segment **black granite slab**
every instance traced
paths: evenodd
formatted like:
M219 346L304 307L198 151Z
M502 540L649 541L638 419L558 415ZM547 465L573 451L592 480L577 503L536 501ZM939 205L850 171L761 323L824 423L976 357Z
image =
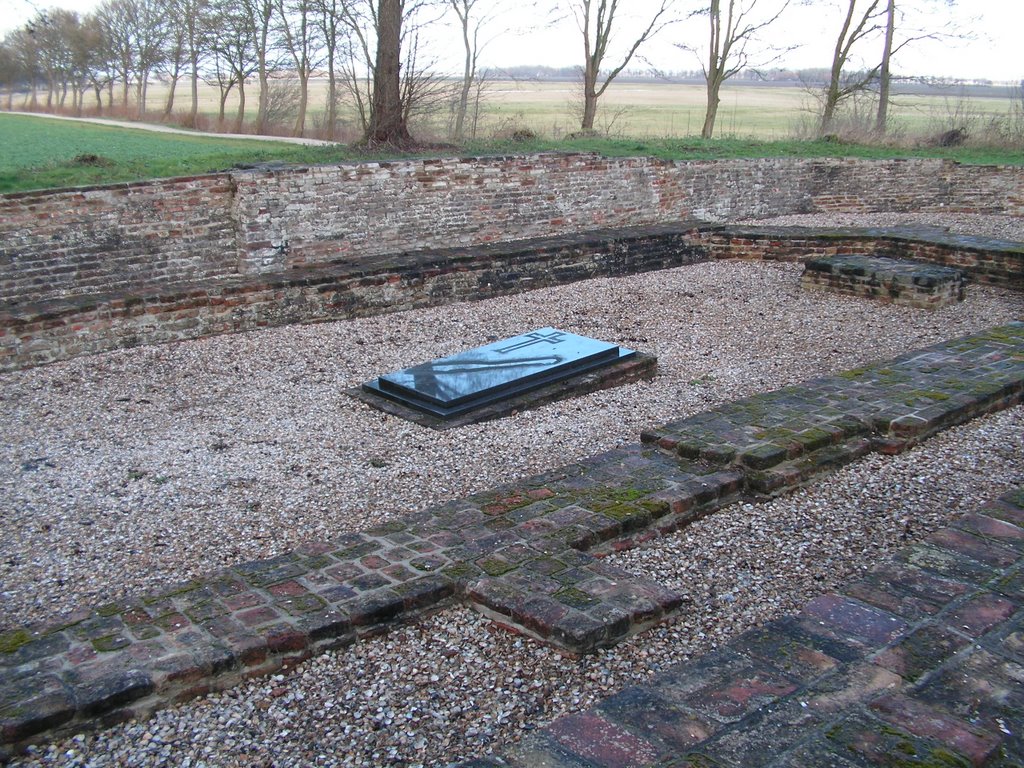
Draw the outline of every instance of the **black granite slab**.
M450 356L386 374L364 384L352 394L378 408L432 427L464 424L495 417L533 406L531 397L545 403L578 392L587 392L637 378L653 375L654 359L611 343L545 327Z
M455 416L498 400L516 396L531 389L630 357L636 352L609 343L547 327L385 375L363 385L364 390L443 418Z

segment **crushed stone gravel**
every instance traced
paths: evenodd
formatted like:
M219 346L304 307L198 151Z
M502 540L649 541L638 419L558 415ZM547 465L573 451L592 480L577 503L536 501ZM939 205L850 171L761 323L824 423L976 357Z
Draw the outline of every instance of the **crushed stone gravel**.
M971 285L967 302L932 313L799 290L799 264L719 262L624 278L597 280L480 302L321 325L284 328L100 355L0 376L0 418L6 429L0 448L0 629L199 575L229 563L271 556L307 540L333 537L638 439L639 430L743 396L791 384L1024 316L1021 294ZM614 649L576 661L498 629L466 608L452 608L344 651L315 658L288 675L261 680L157 714L153 719L40 747L14 765L149 766L436 765L504 749L525 732L797 606L876 561L884 553L1021 482L1023 411L1017 408L944 433L900 457L870 456L815 485L765 505L735 505L653 546L615 555L613 561L683 590L688 600L677 618ZM437 433L374 411L344 394L344 390L385 372L547 324L657 354L658 378L551 405L487 424ZM998 221L983 234L1024 241L1024 224Z

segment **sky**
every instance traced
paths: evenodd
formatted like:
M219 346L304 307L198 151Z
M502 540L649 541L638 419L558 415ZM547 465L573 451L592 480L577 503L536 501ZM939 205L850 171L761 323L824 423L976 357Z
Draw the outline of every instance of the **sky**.
M918 42L894 58L894 72L904 75L988 80L1019 83L1024 77L1024 48L1019 41L1024 25L1024 0L961 0L949 11L944 0L907 0L928 9L908 20L908 25L937 25L948 19L963 39ZM529 3L515 0L486 0L505 3L510 10L490 24L483 37L490 38L481 56L484 66L503 67L517 65L578 66L582 57L581 36L568 12L554 19L526 9ZM836 0L793 0L785 13L770 29L769 39L776 48L794 48L771 65L798 68L828 67L842 15ZM663 72L700 69L700 62L694 52L680 49L677 43L699 46L707 35L705 18L688 18L683 18L641 49L650 65ZM37 10L54 7L87 12L98 6L99 0L0 0L0 35L24 24ZM630 32L642 22L644 14L658 0L624 0L621 30L612 41L609 61L630 42ZM460 39L452 28L448 37L438 29L433 33L443 38L437 48L442 67L458 71ZM783 0L755 0L763 8L775 7ZM676 0L680 9L693 8L697 0ZM567 0L539 5L568 7ZM629 68L644 69L644 62L635 60ZM877 56L874 45L864 53ZM509 29L526 30L516 34L506 33Z

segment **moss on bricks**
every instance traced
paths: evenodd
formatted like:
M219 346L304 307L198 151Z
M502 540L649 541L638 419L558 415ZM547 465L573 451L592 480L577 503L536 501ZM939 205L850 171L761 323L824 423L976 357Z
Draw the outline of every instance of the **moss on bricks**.
M642 509L635 505L627 504L614 504L600 509L601 514L621 522L622 521L639 517L648 517L650 513L646 510Z
M580 610L584 610L597 604L601 601L575 587L567 587L554 593L553 597L564 604Z
M457 581L465 579L471 576L477 575L481 570L468 563L458 563L446 567L442 569L442 573Z
M28 632L23 629L17 629L11 631L0 633L0 653L7 654L14 653L22 646L30 642L31 638Z
M863 367L859 368L856 368L845 371L838 374L839 377L848 380L855 380L863 377L872 369L868 368Z
M649 499L638 502L638 505L647 511L655 518L659 518L668 514L671 509L670 505L667 501L659 500Z
M495 557L483 558L476 561L477 564L487 575L496 577L514 570L517 566L502 559Z
M802 431L794 436L794 440L804 447L805 451L812 452L821 449L831 444L832 437L830 433L820 428L812 428Z

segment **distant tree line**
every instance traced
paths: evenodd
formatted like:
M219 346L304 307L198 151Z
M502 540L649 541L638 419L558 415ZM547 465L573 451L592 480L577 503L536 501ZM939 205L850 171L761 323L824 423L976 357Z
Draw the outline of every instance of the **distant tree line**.
M6 108L13 108L16 93L30 110L145 116L149 84L157 79L168 85L161 113L195 127L200 120L200 83L213 84L219 95L218 123L226 129L264 134L285 123L296 137L313 132L334 139L348 120L365 143L411 143L409 124L414 115L443 113L456 142L475 134L487 72L480 67L480 54L514 0L104 0L94 12L84 15L65 10L44 11L0 42L0 84L6 91ZM769 32L791 8L791 0L689 0L651 0L642 19L633 14L631 34L620 36L627 0L532 0L537 19L561 17L574 23L579 36L582 63L576 68L518 67L508 71L513 77L575 77L581 87L580 131L593 132L600 99L617 76L626 76L650 40L685 25L704 27L703 44L677 43L700 68L674 73L698 76L706 84L707 108L701 136L713 136L722 85L731 78L784 77L795 74L772 66L791 48L772 46ZM886 131L892 56L916 40L947 34L945 29L913 30L907 20L930 3L949 5L950 0L804 0L804 4L828 5L835 20L833 60L807 79L820 101L818 133L832 132L846 103L869 90L877 103L874 130ZM439 71L423 32L445 19L465 63L456 77ZM327 80L326 102L311 110L310 81L315 76Z

